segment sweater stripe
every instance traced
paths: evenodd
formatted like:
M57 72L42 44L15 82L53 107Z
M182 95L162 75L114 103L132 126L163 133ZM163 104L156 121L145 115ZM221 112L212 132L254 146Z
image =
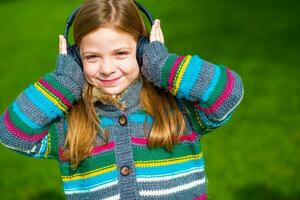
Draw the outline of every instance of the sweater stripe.
M11 108L10 106L7 111L9 113L10 119L12 123L13 124L19 129L25 132L29 135L33 135L37 133L41 132L45 130L45 128L38 127L40 128L35 129L29 126L13 111L14 107L14 103ZM24 118L25 120L25 116L23 113ZM20 111L19 112L20 114Z
M190 134L186 135L179 136L181 137L179 138L181 142L187 141L191 142L195 141L196 137L196 134L193 130ZM147 145L148 143L148 138L142 137L144 138L135 137L131 137L131 142L135 144Z
M215 72L213 76L212 80L209 86L205 91L204 96L203 94L202 100L205 102L207 102L210 95L213 93L216 86L220 77L221 73L221 68L219 67L215 67Z
M49 130L48 139L48 146L49 148L47 150L49 153L45 155L48 159L49 154L50 155L53 157L57 158L58 156L58 145L59 141L58 141L59 139L58 138L60 133L59 132L56 127L56 126L52 125L54 126L50 126Z
M194 56L191 57L190 61L187 66L185 72L183 73L182 80L179 86L179 88L177 96L180 98L184 97L185 99L189 99L191 98L190 93L195 83L199 78L199 74L200 74L202 68L203 60L199 58L200 57L194 55Z
M171 71L173 61L174 62L176 62L177 56L174 54L173 54L169 56L166 61L162 70L162 77L161 75L162 80L161 83L162 87L167 88L168 88L168 79L170 71Z
M34 158L41 158L45 156L46 157L48 153L48 135L46 135L41 142L41 146L37 154L33 155Z
M63 181L66 186L70 186L70 188L73 184L75 185L83 181L87 183L90 180L94 180L95 178L100 179L103 181L106 180L111 180L116 178L115 174L117 167L115 164L107 167L98 169L98 170L91 173L91 172L88 173L76 174L76 176L62 176Z
M193 160L197 160L201 158L202 157L202 153L201 153L194 155L190 155L182 157L168 159L160 160L141 161L136 161L135 166L138 167L152 167L168 165L176 164L185 162Z
M200 110L208 114L215 112L221 105L230 95L232 91L234 85L234 81L233 76L229 69L228 68L226 69L227 75L227 80L226 85L222 93L214 103L208 108L204 108L200 106L202 105L196 105Z
M187 58L187 56L185 56L176 69L176 71L174 67L172 70L174 70L174 74L175 72L172 84L172 89L170 90L171 94L173 94L174 96L175 85L178 75L181 69Z
M82 193L93 192L99 190L103 190L110 187L115 186L119 183L118 182L116 179L112 180L103 182L99 182L99 180L97 180L96 179L95 184L87 186L81 185L76 186L78 187L70 188L66 188L65 183L64 186L64 190L65 194L69 194L67 195L74 194Z
M186 184L182 184L182 185L166 189L167 188L165 188L161 190L141 190L140 193L141 196L151 196L151 197L168 195L184 191L201 185L205 183L205 178L198 180Z
M72 106L72 103L67 100L59 91L55 89L49 84L44 80L42 79L38 81L40 82L39 83L51 93L58 97L61 103L69 108L73 107Z
M184 73L187 67L187 66L191 59L191 55L188 55L181 68L179 68L178 76L175 76L175 79L173 85L175 82L175 86L174 90L173 95L177 95L178 90L182 79Z
M40 140L42 138L46 135L48 130L45 130L42 132L32 136L27 134L15 127L13 123L11 122L10 117L8 112L6 111L4 115L4 122L6 127L11 133L19 138L23 139L23 140L31 142Z
M179 172L180 172L185 169L191 169L195 167L196 166L200 167L204 167L204 161L203 157L198 158L189 160L188 160L181 162L169 164L167 163L162 163L165 165L155 166L150 164L146 166L146 165L141 166L135 165L136 167L136 171L137 177L148 178L148 177L159 176L164 176L164 174L173 174Z
M120 194L119 194L106 198L102 199L104 200L119 200L120 198Z
M205 172L204 171L204 167L202 166L198 166L200 167L193 167L186 170L182 170L182 169L179 171L172 170L172 174L170 170L166 173L162 173L153 175L148 175L150 174L143 175L137 174L137 182L148 182L165 181L170 180L187 176L192 174Z
M221 69L221 76L220 76L216 86L214 89L214 91L209 97L207 102L200 101L200 103L203 108L207 108L211 106L212 104L216 102L217 98L221 95L224 90L225 86L226 88L226 83L228 78L226 74L226 68L224 67L220 67Z
M144 123L146 120L146 123L151 124L153 123L153 119L150 115L142 113L136 113L138 114L133 114L128 116L128 120L129 122L138 123Z
M207 195L206 194L202 194L202 195L193 199L194 200L206 200L207 199Z
M200 153L201 151L200 143L196 141L193 143L183 143L176 145L174 145L172 153L171 152L167 152L164 148L158 148L154 150L149 148L146 146L143 147L135 145L133 147L133 153L136 161L142 161L161 160L178 158L183 157L189 155L194 155Z
M41 93L32 85L24 92L27 98L42 112L51 119L55 119L58 116L63 116L63 112L59 109L47 98Z
M175 77L175 75L180 63L183 61L184 57L185 56L179 56L176 60L171 70L171 71L168 81L168 90L171 91L172 91L173 85L173 81Z
M15 116L19 118L20 118L21 122L22 121L28 126L32 129L39 129L40 127L41 126L37 124L33 121L25 114L20 110L15 101L14 101L12 105L9 109L10 111L10 108L12 112L10 112L10 114L14 113ZM13 118L15 117L13 116L12 116Z
M101 120L100 121L101 126L105 127L113 125L114 123L110 118L101 116L99 116L97 117Z
M114 148L115 148L115 142L112 142L108 143L108 144L95 147L92 149L92 154L98 154L102 152L110 150Z
M45 81L58 91L60 91L60 93L62 93L65 98L70 102L74 102L75 101L75 97L74 96L70 90L60 83L54 78L51 75L47 74L44 78Z
M61 103L58 99L57 97L56 97L44 88L41 84L37 83L34 84L34 85L38 91L39 91L50 101L54 104L61 110L64 112L67 112L67 110L66 106Z

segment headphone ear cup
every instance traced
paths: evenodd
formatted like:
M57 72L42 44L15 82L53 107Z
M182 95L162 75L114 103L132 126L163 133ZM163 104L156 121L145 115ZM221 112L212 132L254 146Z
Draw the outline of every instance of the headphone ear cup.
M71 45L73 46L70 46L69 50L69 54L73 57L77 64L82 68L82 62L79 49L76 45Z
M136 55L139 66L141 67L143 64L142 58L144 51L145 46L151 42L149 41L148 37L141 37L138 42L137 44L137 48Z

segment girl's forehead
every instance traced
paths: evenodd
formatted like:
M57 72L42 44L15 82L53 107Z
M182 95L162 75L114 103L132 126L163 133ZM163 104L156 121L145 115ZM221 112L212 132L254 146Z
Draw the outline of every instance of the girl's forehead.
M81 40L80 48L84 51L88 49L90 50L90 49L106 51L114 50L120 48L131 48L136 45L136 41L135 41L133 36L128 33L125 32L115 28L103 26L99 28L83 37L82 42Z

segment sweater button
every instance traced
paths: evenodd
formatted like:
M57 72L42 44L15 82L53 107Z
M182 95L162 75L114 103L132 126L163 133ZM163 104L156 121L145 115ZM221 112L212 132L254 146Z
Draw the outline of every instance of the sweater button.
M123 126L127 124L127 118L124 114L120 116L118 121L121 126Z
M127 176L132 173L132 170L127 166L123 166L120 170L121 175L126 176Z

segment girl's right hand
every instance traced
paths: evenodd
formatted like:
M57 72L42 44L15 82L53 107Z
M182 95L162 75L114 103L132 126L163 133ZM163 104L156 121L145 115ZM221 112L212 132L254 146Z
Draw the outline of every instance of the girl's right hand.
M67 44L66 40L63 35L59 35L59 54L62 54L67 55Z
M81 68L78 63L74 60L74 57L70 54L68 55L67 47L67 43L66 40L63 35L59 35L59 52L55 70L54 75L58 81L59 82L63 85L67 87L72 93L76 100L81 96L83 88L85 82L83 72Z

